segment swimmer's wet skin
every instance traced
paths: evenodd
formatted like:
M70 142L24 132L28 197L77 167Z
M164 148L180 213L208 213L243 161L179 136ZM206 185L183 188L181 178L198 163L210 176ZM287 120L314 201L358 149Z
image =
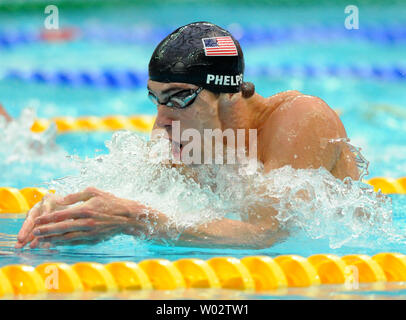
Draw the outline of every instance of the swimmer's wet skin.
M292 91L283 92L269 97L263 97L255 92L254 85L243 81L244 69L243 53L237 40L226 30L207 22L198 22L181 27L169 35L157 46L150 60L149 69L148 94L157 106L157 115L154 128L164 130L172 141L180 146L181 154L183 145L172 136L172 121L180 121L181 133L190 127L203 134L203 129L246 129L257 129L257 158L264 166L264 172L289 165L296 169L318 168L323 167L339 180L348 177L358 180L359 174L354 157L346 144L330 142L347 136L345 130L337 115L322 99ZM89 187L84 191L62 197L50 193L29 212L19 233L16 248L22 248L29 243L30 247L95 243L120 233L135 235L145 234L148 238L169 240L178 245L264 248L270 246L286 235L280 228L275 216L278 212L269 205L252 208L249 216L243 221L222 219L184 230L179 238L173 240L173 233L180 234L169 223L165 212L159 212L136 201L120 198L104 191Z

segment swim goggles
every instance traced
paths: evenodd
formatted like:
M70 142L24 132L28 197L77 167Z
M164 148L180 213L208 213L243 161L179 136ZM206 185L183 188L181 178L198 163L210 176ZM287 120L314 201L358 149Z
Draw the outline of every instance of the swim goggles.
M183 109L191 105L195 100L198 95L203 89L203 87L199 87L199 88L195 90L191 89L183 90L172 95L167 98L166 101L161 102L158 99L153 93L149 91L148 94L149 99L155 104L158 105L165 105L168 107L174 108Z

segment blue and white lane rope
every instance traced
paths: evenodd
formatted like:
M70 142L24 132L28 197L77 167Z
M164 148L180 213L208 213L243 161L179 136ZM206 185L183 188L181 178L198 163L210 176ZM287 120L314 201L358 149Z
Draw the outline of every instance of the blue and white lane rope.
M40 70L24 71L12 69L4 72L3 79L48 84L61 85L77 87L99 87L122 88L132 88L145 87L148 77L146 72L127 70L120 71L114 70L92 71L85 70L81 71L46 71ZM348 66L332 65L323 66L315 65L298 65L285 64L277 66L260 66L247 69L246 78L261 77L281 77L285 76L309 78L328 77L338 77L368 79L382 81L406 81L406 66L368 66L370 67L353 65Z
M278 27L265 26L247 27L242 27L238 25L230 25L229 28L231 32L242 44L253 44L276 43L290 41L296 42L309 40L314 41L334 41L339 39L356 40L361 40L384 44L388 45L406 42L406 25L386 26L365 26L357 30L348 30L341 26L316 25L310 26ZM167 35L171 33L175 28L148 28L142 27L134 28L89 27L75 30L70 40L101 41L120 43L146 43L157 44ZM34 31L14 30L0 30L0 48L11 48L18 45L31 43L41 41L46 41L46 36L44 38L41 30Z

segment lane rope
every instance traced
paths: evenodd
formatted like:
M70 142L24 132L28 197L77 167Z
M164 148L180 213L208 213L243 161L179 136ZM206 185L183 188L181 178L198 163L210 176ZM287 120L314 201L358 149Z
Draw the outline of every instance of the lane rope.
M288 288L307 287L319 287L323 285L337 285L346 290L358 290L360 284L372 284L376 290L383 289L386 283L406 281L406 255L398 253L383 252L372 256L361 254L352 254L341 257L331 254L316 254L307 258L297 255L283 255L274 257L264 256L250 256L239 259L232 257L216 257L206 260L195 258L187 258L171 261L164 259L149 259L138 262L119 261L103 264L92 262L81 262L71 265L60 262L46 262L35 267L21 264L9 265L0 268L0 297L4 298L31 295L46 295L50 293L78 294L87 292L112 293L123 291L134 291L175 290L197 288L227 289L261 293L277 290L279 294L288 293L280 290Z
M55 124L58 133L60 134L72 132L85 132L104 131L127 130L134 130L143 133L147 133L151 132L155 120L155 116L143 115L126 116L116 115L99 117L93 116L83 116L75 118L73 117L57 117L50 119L35 119L31 129L33 132L40 133L48 129L51 124Z
M148 76L146 72L131 70L124 70L120 71L116 70L88 71L90 70L74 71L61 70L59 71L50 71L36 70L26 71L14 69L3 72L3 79L37 83L76 87L96 87L116 89L123 89L142 88L146 87ZM270 66L254 66L246 70L246 75L248 78L255 77L276 77L291 76L308 78L335 77L369 79L391 81L406 81L406 66L399 65L387 66L369 65L371 66L361 65L315 65L309 64L297 65L285 64Z
M235 37L240 42L245 45L257 45L281 43L285 42L322 41L335 41L343 39L353 41L365 40L365 41L387 45L394 45L406 42L406 27L403 25L367 25L357 30L347 30L342 26L314 24L315 25L286 27L270 26L245 27L234 24L226 27ZM157 44L167 35L171 33L177 27L169 28L146 28L141 26L136 28L91 27L79 28L75 28L69 27L53 33L57 35L66 30L70 31L70 36L60 37L53 37L52 32L41 30L0 30L0 48L9 49L19 45L24 45L39 42L62 40L102 41L105 42L139 44Z

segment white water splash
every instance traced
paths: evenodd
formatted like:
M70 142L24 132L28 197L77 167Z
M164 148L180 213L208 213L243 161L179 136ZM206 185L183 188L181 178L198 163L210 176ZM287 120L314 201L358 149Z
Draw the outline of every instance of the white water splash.
M338 138L336 139L331 139L327 142L332 143L336 143L340 144L343 143L348 146L349 150L354 154L354 158L357 166L359 170L359 180L362 180L366 175L367 177L369 173L368 169L370 162L365 158L361 152L362 149L351 144L350 143L350 139L348 138Z
M55 170L59 170L59 174L72 171L71 162L67 160L68 153L57 145L55 140L57 135L56 126L53 124L45 131L41 133L36 133L30 130L36 118L34 110L27 108L21 112L19 117L7 122L4 117L0 117L0 184L3 186L16 186L16 184L25 184L30 181L47 181L55 177Z
M30 161L34 158L50 152L53 153L60 150L55 143L56 133L56 128L54 124L47 130L43 133L36 133L31 131L30 129L33 124L36 117L35 112L31 109L28 108L23 110L20 116L7 123L4 117L0 117L0 152L5 163L20 162ZM46 158L42 160L46 161Z
M227 216L242 220L254 205L271 206L278 211L277 218L284 228L291 230L299 229L312 239L326 239L331 248L338 248L355 240L367 243L371 237L387 239L396 237L391 218L391 199L379 193L375 193L372 187L361 182L348 179L342 181L333 177L325 168L301 170L296 170L288 166L263 174L259 170L253 174L246 174L236 166L226 165L202 165L187 169L183 167L170 167L152 157L162 141L154 142L145 140L137 134L129 132L119 132L114 134L112 140L105 143L110 153L91 159L73 159L80 168L80 174L53 181L49 185L62 195L83 190L87 187L92 186L112 193L119 197L136 200L166 214L174 224L181 228L193 226Z

